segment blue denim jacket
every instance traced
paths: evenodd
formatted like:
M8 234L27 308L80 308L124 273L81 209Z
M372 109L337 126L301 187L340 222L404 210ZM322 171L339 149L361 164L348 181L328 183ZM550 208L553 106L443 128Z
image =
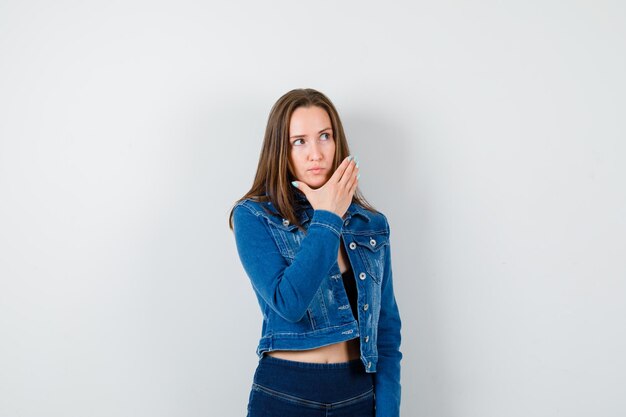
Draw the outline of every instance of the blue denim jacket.
M259 358L265 351L310 349L356 338L360 340L361 359L367 372L374 373L376 417L398 417L401 397L400 362L401 322L393 288L388 221L382 213L372 213L354 202L350 205L343 219L333 212L313 209L302 193L296 192L298 205L298 218L306 233L278 215L270 202L259 202L249 199L238 202L234 208L233 221L237 249L245 271L250 279L263 315L262 334L257 350ZM337 261L341 236L357 282L358 294L358 322L354 319Z

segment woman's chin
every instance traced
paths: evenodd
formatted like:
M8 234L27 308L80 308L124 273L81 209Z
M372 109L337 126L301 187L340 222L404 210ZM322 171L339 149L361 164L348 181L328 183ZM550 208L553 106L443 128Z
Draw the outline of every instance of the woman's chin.
M326 180L321 180L317 179L319 180L313 180L305 181L305 182L309 187L313 189L317 189L323 186L326 182Z

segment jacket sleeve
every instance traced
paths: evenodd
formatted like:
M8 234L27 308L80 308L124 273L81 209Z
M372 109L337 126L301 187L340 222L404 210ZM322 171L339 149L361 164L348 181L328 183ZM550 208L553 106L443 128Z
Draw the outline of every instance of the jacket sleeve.
M277 314L291 322L297 322L301 320L319 287L338 257L340 237L343 220L338 214L325 210L315 210L306 234L294 259L290 266L279 251L269 229L268 221L261 215L255 213L244 205L236 205L233 216L234 231L238 253L245 271L249 277L256 292Z
M378 359L376 371L374 377L375 391L376 417L400 417L401 388L400 380L401 372L400 362L403 356L400 350L401 338L401 321L394 293L393 286L390 243L385 247L385 265L381 291L381 307L379 320L377 341ZM385 217L386 228L389 233L389 226Z

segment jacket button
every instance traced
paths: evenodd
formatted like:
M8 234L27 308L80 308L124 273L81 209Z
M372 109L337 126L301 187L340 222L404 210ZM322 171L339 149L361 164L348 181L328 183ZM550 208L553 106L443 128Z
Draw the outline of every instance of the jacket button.
M371 366L371 362L368 362L367 366L368 370Z
M353 250L355 249L357 245L356 244L355 242L351 242L349 245L350 249Z
M359 277L362 281L363 280L366 278L366 274L363 272L362 271L359 275Z
M344 225L347 226L348 226L349 222L349 218L348 220L345 220Z
M367 311L369 307L368 303L367 305L366 303L363 307L364 310Z
M370 243L371 246L375 246L376 244L376 240L372 238L369 243Z
M283 224L284 226L288 226L289 224L289 220L287 219L283 219L282 225Z
M365 342L368 342L369 340L369 336L368 334L365 338Z

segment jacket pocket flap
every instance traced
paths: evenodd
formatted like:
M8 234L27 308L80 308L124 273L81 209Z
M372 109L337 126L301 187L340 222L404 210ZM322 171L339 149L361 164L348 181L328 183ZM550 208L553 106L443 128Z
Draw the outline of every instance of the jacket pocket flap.
M388 236L381 234L372 234L370 235L353 235L354 240L357 245L368 248L370 250L375 252L379 250L388 243Z

